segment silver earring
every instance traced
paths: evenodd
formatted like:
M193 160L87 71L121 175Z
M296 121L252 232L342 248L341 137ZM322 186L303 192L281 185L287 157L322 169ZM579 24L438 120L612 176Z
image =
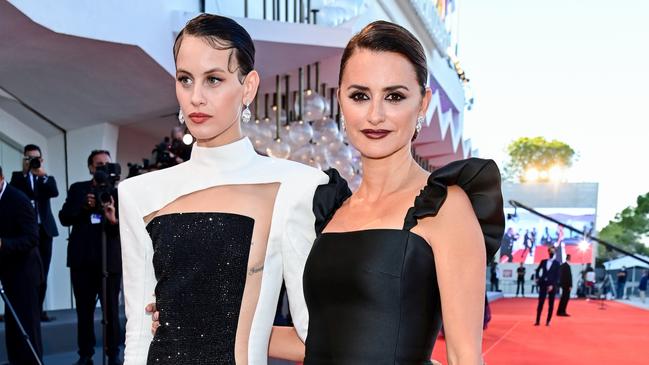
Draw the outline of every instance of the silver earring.
M419 116L417 119L416 128L416 133L419 134L423 126L424 118L423 116Z
M249 108L249 104L248 104L244 106L246 107L245 108L242 113L241 118L241 119L243 123L247 123L250 121L251 117L251 112Z
M346 132L346 126L344 117L341 113L340 118L340 125L342 130Z
M184 115L182 109L179 109L178 115L178 119L181 124L184 124L185 122Z

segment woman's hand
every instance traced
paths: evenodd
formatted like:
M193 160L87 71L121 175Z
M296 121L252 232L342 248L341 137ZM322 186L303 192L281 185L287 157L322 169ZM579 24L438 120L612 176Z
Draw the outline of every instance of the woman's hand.
M159 312L157 311L156 304L154 303L150 303L145 307L145 311L148 313L152 313L152 321L151 330L151 331L154 336L157 330L157 329L160 325L159 318Z

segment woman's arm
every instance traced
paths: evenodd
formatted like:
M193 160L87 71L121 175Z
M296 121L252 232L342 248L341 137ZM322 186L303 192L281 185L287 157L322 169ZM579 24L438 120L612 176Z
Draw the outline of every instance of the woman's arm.
M275 326L272 328L269 347L269 356L273 358L282 359L291 361L302 362L305 356L305 348L304 343L300 340L294 327L285 327Z
M126 315L127 319L126 328L126 344L124 358L124 365L138 365L146 363L149 346L152 340L150 315L145 312L145 305L155 301L154 294L156 281L153 270L152 257L152 244L144 226L144 221L137 208L136 202L139 197L135 198L129 191L125 183L121 183L119 189L119 206L121 247L123 267L123 283Z
M419 229L425 230L425 235L433 249L440 292L448 361L448 365L475 365L482 364L482 331L484 311L486 256L485 242L480 226L468 197L462 189L452 185L448 190L448 197L435 218L422 219Z

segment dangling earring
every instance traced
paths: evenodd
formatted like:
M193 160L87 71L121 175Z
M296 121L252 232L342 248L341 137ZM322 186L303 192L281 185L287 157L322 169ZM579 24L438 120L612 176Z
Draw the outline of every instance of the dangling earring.
M178 115L178 119L181 124L184 124L185 122L184 115L182 109L179 109Z
M424 118L423 116L419 116L417 119L416 128L416 133L419 134L422 128L424 120Z
M251 112L249 108L249 104L246 104L244 109L241 115L241 119L243 123L247 123L250 121L251 117Z
M344 116L341 113L340 118L340 126L343 131L346 132L346 128Z
M415 132L411 140L412 141L414 141L418 136L422 128L424 120L424 117L422 116L418 116L416 124Z

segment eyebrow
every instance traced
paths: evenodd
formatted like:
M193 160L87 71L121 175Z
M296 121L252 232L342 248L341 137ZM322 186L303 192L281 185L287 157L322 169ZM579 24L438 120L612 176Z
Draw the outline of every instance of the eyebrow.
M409 91L409 88L403 85L391 85L384 88L383 89L384 92L388 92L393 91L400 89L404 89L408 91ZM353 84L354 85L350 85L347 89L349 90L352 89L356 89L364 91L369 91L370 88L366 86L359 85Z
M204 74L209 74L215 72L221 72L225 73L225 72L222 68L216 67L217 68L213 68L204 72ZM192 75L192 73L186 70L182 69L177 69L176 73L185 73L189 75Z

